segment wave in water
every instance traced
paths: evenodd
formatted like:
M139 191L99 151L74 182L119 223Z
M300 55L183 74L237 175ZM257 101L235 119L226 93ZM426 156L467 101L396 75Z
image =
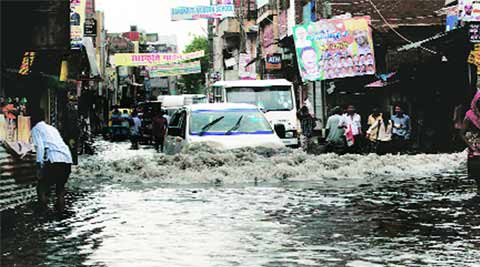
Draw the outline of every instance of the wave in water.
M98 155L82 157L80 163L74 170L72 177L82 179L107 179L123 181L146 181L151 180L157 182L175 184L208 183L223 183L228 184L258 182L300 181L321 181L325 179L370 179L383 178L397 180L419 177L425 177L456 170L464 164L466 157L465 153L445 154L392 155L379 156L374 154L366 155L345 155L341 156L333 154L309 155L300 150L264 148L246 148L228 151L221 151L205 145L197 145L186 148L182 153L173 156L156 153L153 149L129 150L129 144L123 143L109 143L102 141L97 143Z

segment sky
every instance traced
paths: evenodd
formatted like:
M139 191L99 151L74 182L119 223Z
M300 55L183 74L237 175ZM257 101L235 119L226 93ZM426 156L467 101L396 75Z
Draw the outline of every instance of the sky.
M206 20L185 21L171 21L171 8L181 6L186 6L209 5L210 0L117 0L95 0L96 9L104 12L105 18L105 27L108 32L126 32L130 30L130 25L137 25L138 29L143 29L148 33L157 33L160 35L165 35L176 34L179 47L179 51L182 51L187 44L192 40L195 35L207 36L207 24Z

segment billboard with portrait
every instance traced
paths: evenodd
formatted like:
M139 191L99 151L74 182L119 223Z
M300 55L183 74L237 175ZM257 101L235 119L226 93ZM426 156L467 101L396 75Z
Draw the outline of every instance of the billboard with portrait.
M371 75L375 73L375 63L372 34L369 25L371 20L368 16L345 19L338 19L320 20L316 22L294 26L294 36L295 46L299 68L303 81L316 81L329 79L350 77L367 75Z
M82 42L84 35L84 24L86 15L85 10L86 0L70 0L70 21L71 49L80 49L82 46Z
M465 21L480 21L480 0L459 0L458 3L458 16L460 20Z

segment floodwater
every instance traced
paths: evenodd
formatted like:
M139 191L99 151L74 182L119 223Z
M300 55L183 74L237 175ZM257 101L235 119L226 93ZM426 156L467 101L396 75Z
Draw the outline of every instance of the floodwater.
M101 142L99 155L83 158L80 166L76 167L69 183L68 208L66 214L37 214L34 204L23 207L2 216L2 266L360 266L480 266L480 198L475 197L473 182L465 177L465 154L422 155L408 156L307 155L300 151L261 149L247 149L222 153L208 148L193 147L183 154L174 156L157 155L152 150L130 151L127 144L111 144Z

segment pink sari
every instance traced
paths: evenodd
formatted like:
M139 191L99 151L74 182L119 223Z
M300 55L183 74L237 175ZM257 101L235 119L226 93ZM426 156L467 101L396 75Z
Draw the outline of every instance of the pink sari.
M466 137L473 146L476 149L473 149L469 148L469 153L468 154L469 158L480 156L480 112L477 107L477 103L480 99L480 91L478 91L475 95L471 102L471 104L470 109L466 112L465 119L467 119L475 126L476 130L477 131L471 131L467 132Z

